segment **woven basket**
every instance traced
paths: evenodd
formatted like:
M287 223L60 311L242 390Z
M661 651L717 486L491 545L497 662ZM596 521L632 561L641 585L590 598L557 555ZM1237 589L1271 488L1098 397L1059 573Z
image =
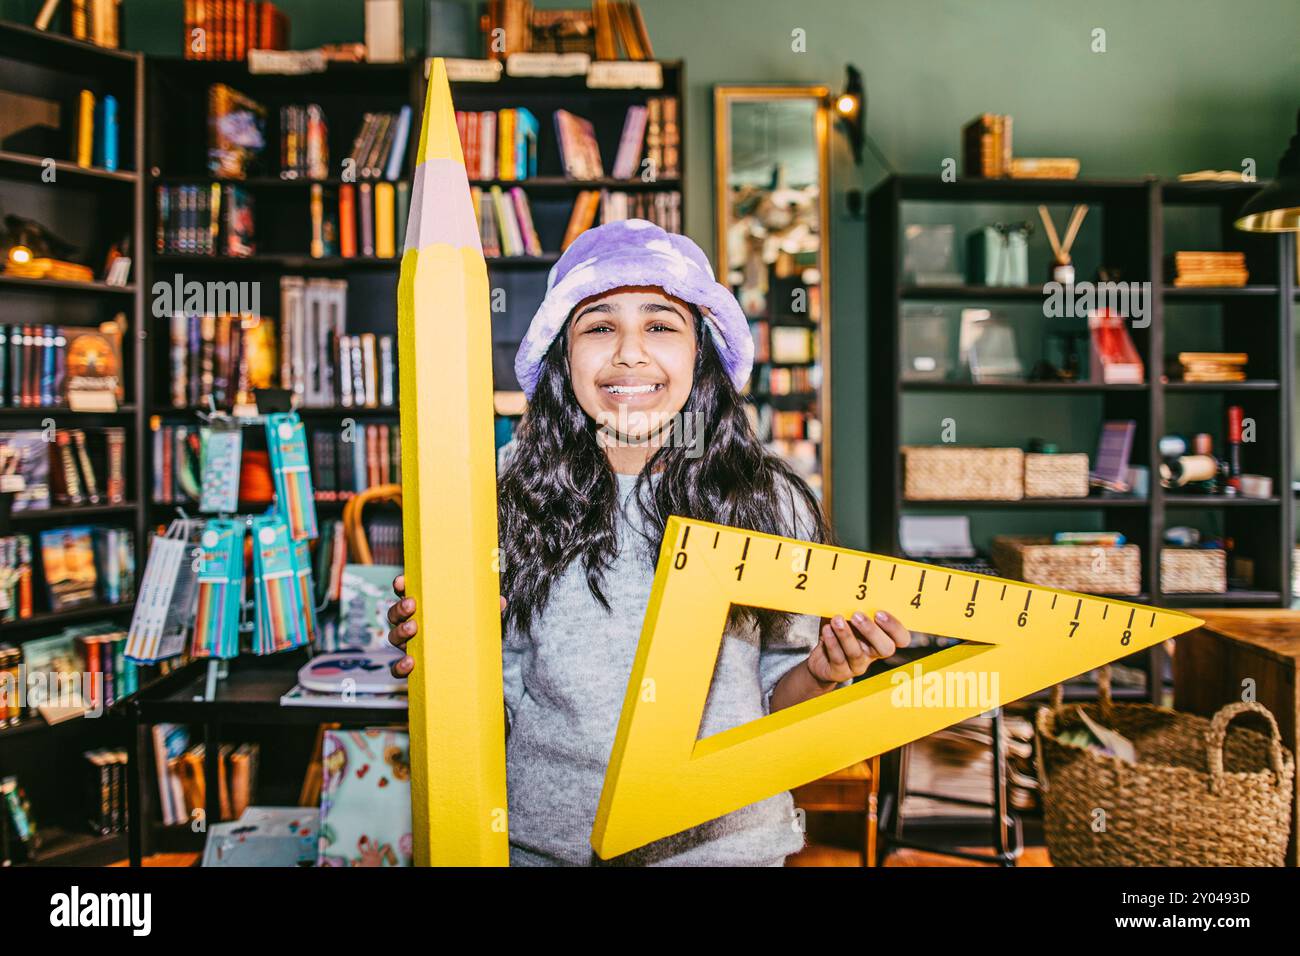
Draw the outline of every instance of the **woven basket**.
M904 457L904 499L911 500L1018 500L1023 498L1024 452L1016 448L991 448L936 446L904 446L901 450Z
M1135 595L1141 593L1141 554L1137 544L1102 548L1092 545L1055 545L1048 538L1007 536L994 536L991 549L992 562L1001 575L1034 584L1080 592L1125 595Z
M1029 498L1070 498L1087 497L1089 492L1089 460L1086 454L1026 454L1024 460L1024 497Z
M1227 590L1226 552L1222 549L1164 548L1160 555L1161 590L1166 593L1220 593Z
M1295 768L1292 756L1283 749L1274 716L1257 702L1239 702L1222 707L1211 720L1149 704L1112 703L1108 669L1101 669L1098 704L1062 706L1061 686L1054 689L1052 707L1040 709L1036 718L1045 831L1051 862L1058 866L1283 866L1288 843ZM1100 723L1124 735L1134 744L1139 759L1135 765L1057 740L1057 733L1075 720L1080 707ZM1257 713L1269 724L1271 736L1238 727L1228 736L1230 721L1247 711Z

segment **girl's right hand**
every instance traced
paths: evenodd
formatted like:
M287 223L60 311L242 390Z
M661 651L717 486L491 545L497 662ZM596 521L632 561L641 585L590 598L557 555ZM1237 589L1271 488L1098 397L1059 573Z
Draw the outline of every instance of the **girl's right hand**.
M392 626L387 637L391 644L401 650L405 651L405 645L418 632L414 617L416 607L415 600L405 596L405 582L404 575L399 575L394 578L393 587L394 591L399 600L391 606L386 616ZM391 673L396 677L408 677L413 670L415 662L411 656L405 655L391 666ZM501 611L504 612L507 602L505 598L500 597Z

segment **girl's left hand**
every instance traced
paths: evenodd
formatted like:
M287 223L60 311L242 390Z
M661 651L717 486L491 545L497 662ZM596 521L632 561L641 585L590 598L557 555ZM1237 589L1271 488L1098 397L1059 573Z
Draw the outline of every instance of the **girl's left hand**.
M890 658L898 648L910 646L911 632L893 616L883 611L877 611L874 622L859 610L848 619L838 615L822 628L820 640L807 659L806 664L813 676L823 683L840 683L864 674L873 660Z

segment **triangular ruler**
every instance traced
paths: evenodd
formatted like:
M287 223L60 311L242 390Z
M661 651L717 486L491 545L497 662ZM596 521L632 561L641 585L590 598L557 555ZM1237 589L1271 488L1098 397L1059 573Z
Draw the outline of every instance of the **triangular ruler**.
M591 838L596 854L608 859L991 710L986 692L993 688L999 706L1191 630L1202 622L1186 613L1075 593L672 516L668 519L650 599ZM732 603L823 617L885 609L913 631L958 638L968 642L704 739L696 740L726 621Z

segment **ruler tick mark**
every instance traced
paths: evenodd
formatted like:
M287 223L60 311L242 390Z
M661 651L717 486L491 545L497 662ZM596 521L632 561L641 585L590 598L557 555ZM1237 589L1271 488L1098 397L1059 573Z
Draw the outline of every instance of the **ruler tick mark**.
M871 562L869 558L865 563L864 573L862 577L862 583L866 583L868 578Z
M1006 585L1003 585L1000 597L1000 600L1004 600L1005 598L1007 587Z
M1029 609L1030 605L1030 601L1032 596L1032 592L1027 592L1024 608L1025 612Z
M977 579L974 583L974 585L971 597L972 602L976 599L978 592L980 581Z
M1130 610L1130 616L1128 622L1127 627L1131 628L1133 623L1136 608Z
M775 558L779 559L780 553L781 552L782 542L778 542L777 548L774 557Z
M685 549L688 539L691 528L688 524L683 530L683 532L681 544L681 548Z
M1156 617L1156 613L1152 612L1151 620L1149 626L1153 628L1155 623Z
M807 572L810 564L812 549L810 548L806 548L804 568L805 572Z
M742 551L741 558L743 562L746 558L751 539L747 536L744 541L744 545Z
M1052 604L1050 609L1054 610L1056 605L1058 596L1053 594Z
M946 581L945 586L945 591L949 590L951 583L953 575L949 574Z
M1110 605L1106 604L1103 610L1103 621L1107 618L1109 606Z
M923 591L926 572L924 569L921 572L920 578L918 584L918 591Z
M897 570L897 565L891 566L890 580L893 580Z
M1081 613L1082 601L1080 598L1077 603L1074 617L1076 620L1079 619Z
M720 537L720 531L715 533L715 538L713 544L713 548L716 549L718 545Z
M832 566L832 570L836 569L838 558L838 553L833 554Z

